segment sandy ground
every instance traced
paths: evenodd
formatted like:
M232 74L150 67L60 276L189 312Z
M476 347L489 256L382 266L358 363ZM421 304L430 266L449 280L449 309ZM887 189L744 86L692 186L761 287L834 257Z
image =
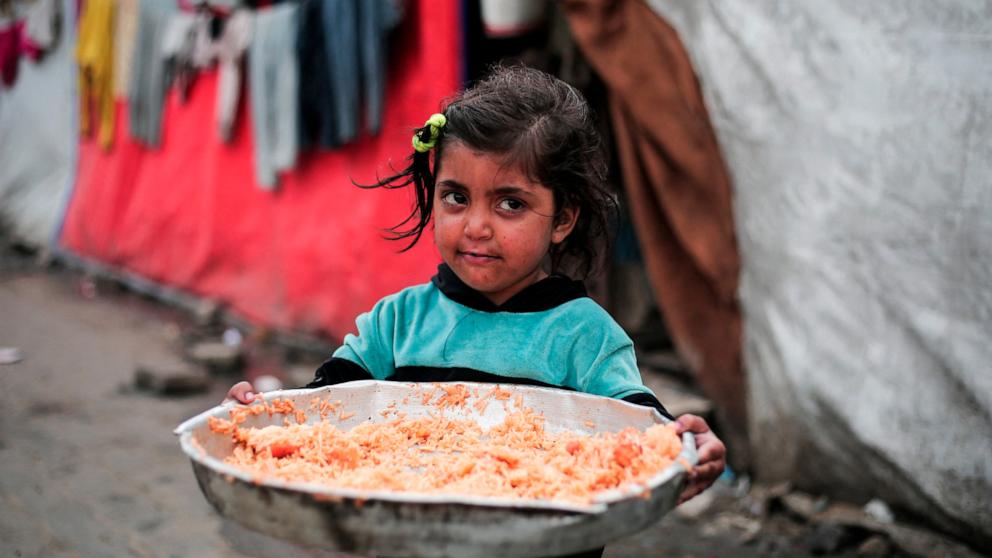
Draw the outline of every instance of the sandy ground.
M231 380L218 378L206 393L180 398L156 397L131 389L137 364L171 364L180 361L180 332L189 318L180 312L130 293L100 293L90 299L80 294L78 273L25 268L0 270L0 346L18 346L24 354L20 363L0 365L0 526L1 555L30 557L97 556L188 557L221 556L343 557L348 555L306 548L258 534L220 516L203 498L172 431L177 424L219 402ZM733 499L725 495L695 519L674 513L643 533L608 546L606 557L643 556L805 556L797 540L780 534L754 537L755 522L732 510Z

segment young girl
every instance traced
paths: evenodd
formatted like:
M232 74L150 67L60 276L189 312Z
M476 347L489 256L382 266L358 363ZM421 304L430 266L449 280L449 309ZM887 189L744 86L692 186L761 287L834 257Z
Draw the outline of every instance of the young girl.
M318 368L310 388L362 379L428 382L461 381L516 383L571 389L654 407L664 415L672 417L641 380L631 340L609 314L589 298L582 283L565 275L587 276L602 253L615 202L605 183L605 158L587 104L577 89L536 69L497 68L491 76L451 101L441 114L435 114L415 134L408 168L371 186L390 188L413 187L417 202L409 217L392 230L394 239L408 239L411 248L430 225L443 262L430 283L411 287L386 297L357 319L357 334L349 334L330 359ZM680 430L695 433L700 457L681 500L688 499L708 487L724 468L724 446L700 417L685 415L678 419ZM232 387L227 396L245 404L254 400L252 385L242 382Z

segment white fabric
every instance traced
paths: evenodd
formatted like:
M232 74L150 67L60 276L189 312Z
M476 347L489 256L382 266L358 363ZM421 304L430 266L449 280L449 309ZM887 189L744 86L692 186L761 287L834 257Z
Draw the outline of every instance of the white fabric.
M765 478L792 478L807 487L865 500L874 495L912 510L972 540L992 541L992 270L992 3L981 1L904 2L900 0L809 2L648 0L678 30L694 65L735 186L735 218L743 264L741 288L753 447L758 473Z
M63 23L60 27L62 36L53 39L54 48L36 63L22 56L17 79L12 88L0 88L0 218L20 240L37 247L46 247L61 222L63 201L71 184L78 132L73 109L77 104L72 61L72 50L75 44L75 26ZM74 0L59 0L63 2L61 13L74 18Z

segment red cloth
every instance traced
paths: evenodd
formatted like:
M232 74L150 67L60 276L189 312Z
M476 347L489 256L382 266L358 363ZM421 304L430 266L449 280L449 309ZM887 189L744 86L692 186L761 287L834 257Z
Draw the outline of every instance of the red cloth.
M216 73L201 75L184 105L171 92L164 107L162 149L147 149L129 140L127 107L119 102L115 148L106 154L91 140L81 141L77 182L61 235L61 244L71 252L194 294L223 301L240 314L257 323L338 338L354 329L354 318L387 293L430 279L439 260L428 234L411 252L396 254L403 244L382 240L382 229L398 222L409 213L411 196L405 191L363 190L351 185L350 178L364 184L389 171L389 162L401 169L411 151L410 133L460 87L460 17L458 0L432 1L430 12L415 1L407 5L406 18L393 37L383 128L379 135L331 152L304 153L295 171L281 177L279 190L266 193L255 184L252 162L253 149L246 98L242 100L232 144L221 144L214 123Z

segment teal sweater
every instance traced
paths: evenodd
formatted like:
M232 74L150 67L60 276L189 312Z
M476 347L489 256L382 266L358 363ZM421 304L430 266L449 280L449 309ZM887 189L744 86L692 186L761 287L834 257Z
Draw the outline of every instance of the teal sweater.
M466 285L444 264L430 283L411 287L386 297L357 319L357 334L346 335L343 345L318 369L312 387L360 379L433 382L440 381L472 381L527 384L562 388L626 400L654 407L667 416L671 416L643 383L636 364L632 341L606 311L588 297L582 283L559 276L549 277L524 289L499 307Z

